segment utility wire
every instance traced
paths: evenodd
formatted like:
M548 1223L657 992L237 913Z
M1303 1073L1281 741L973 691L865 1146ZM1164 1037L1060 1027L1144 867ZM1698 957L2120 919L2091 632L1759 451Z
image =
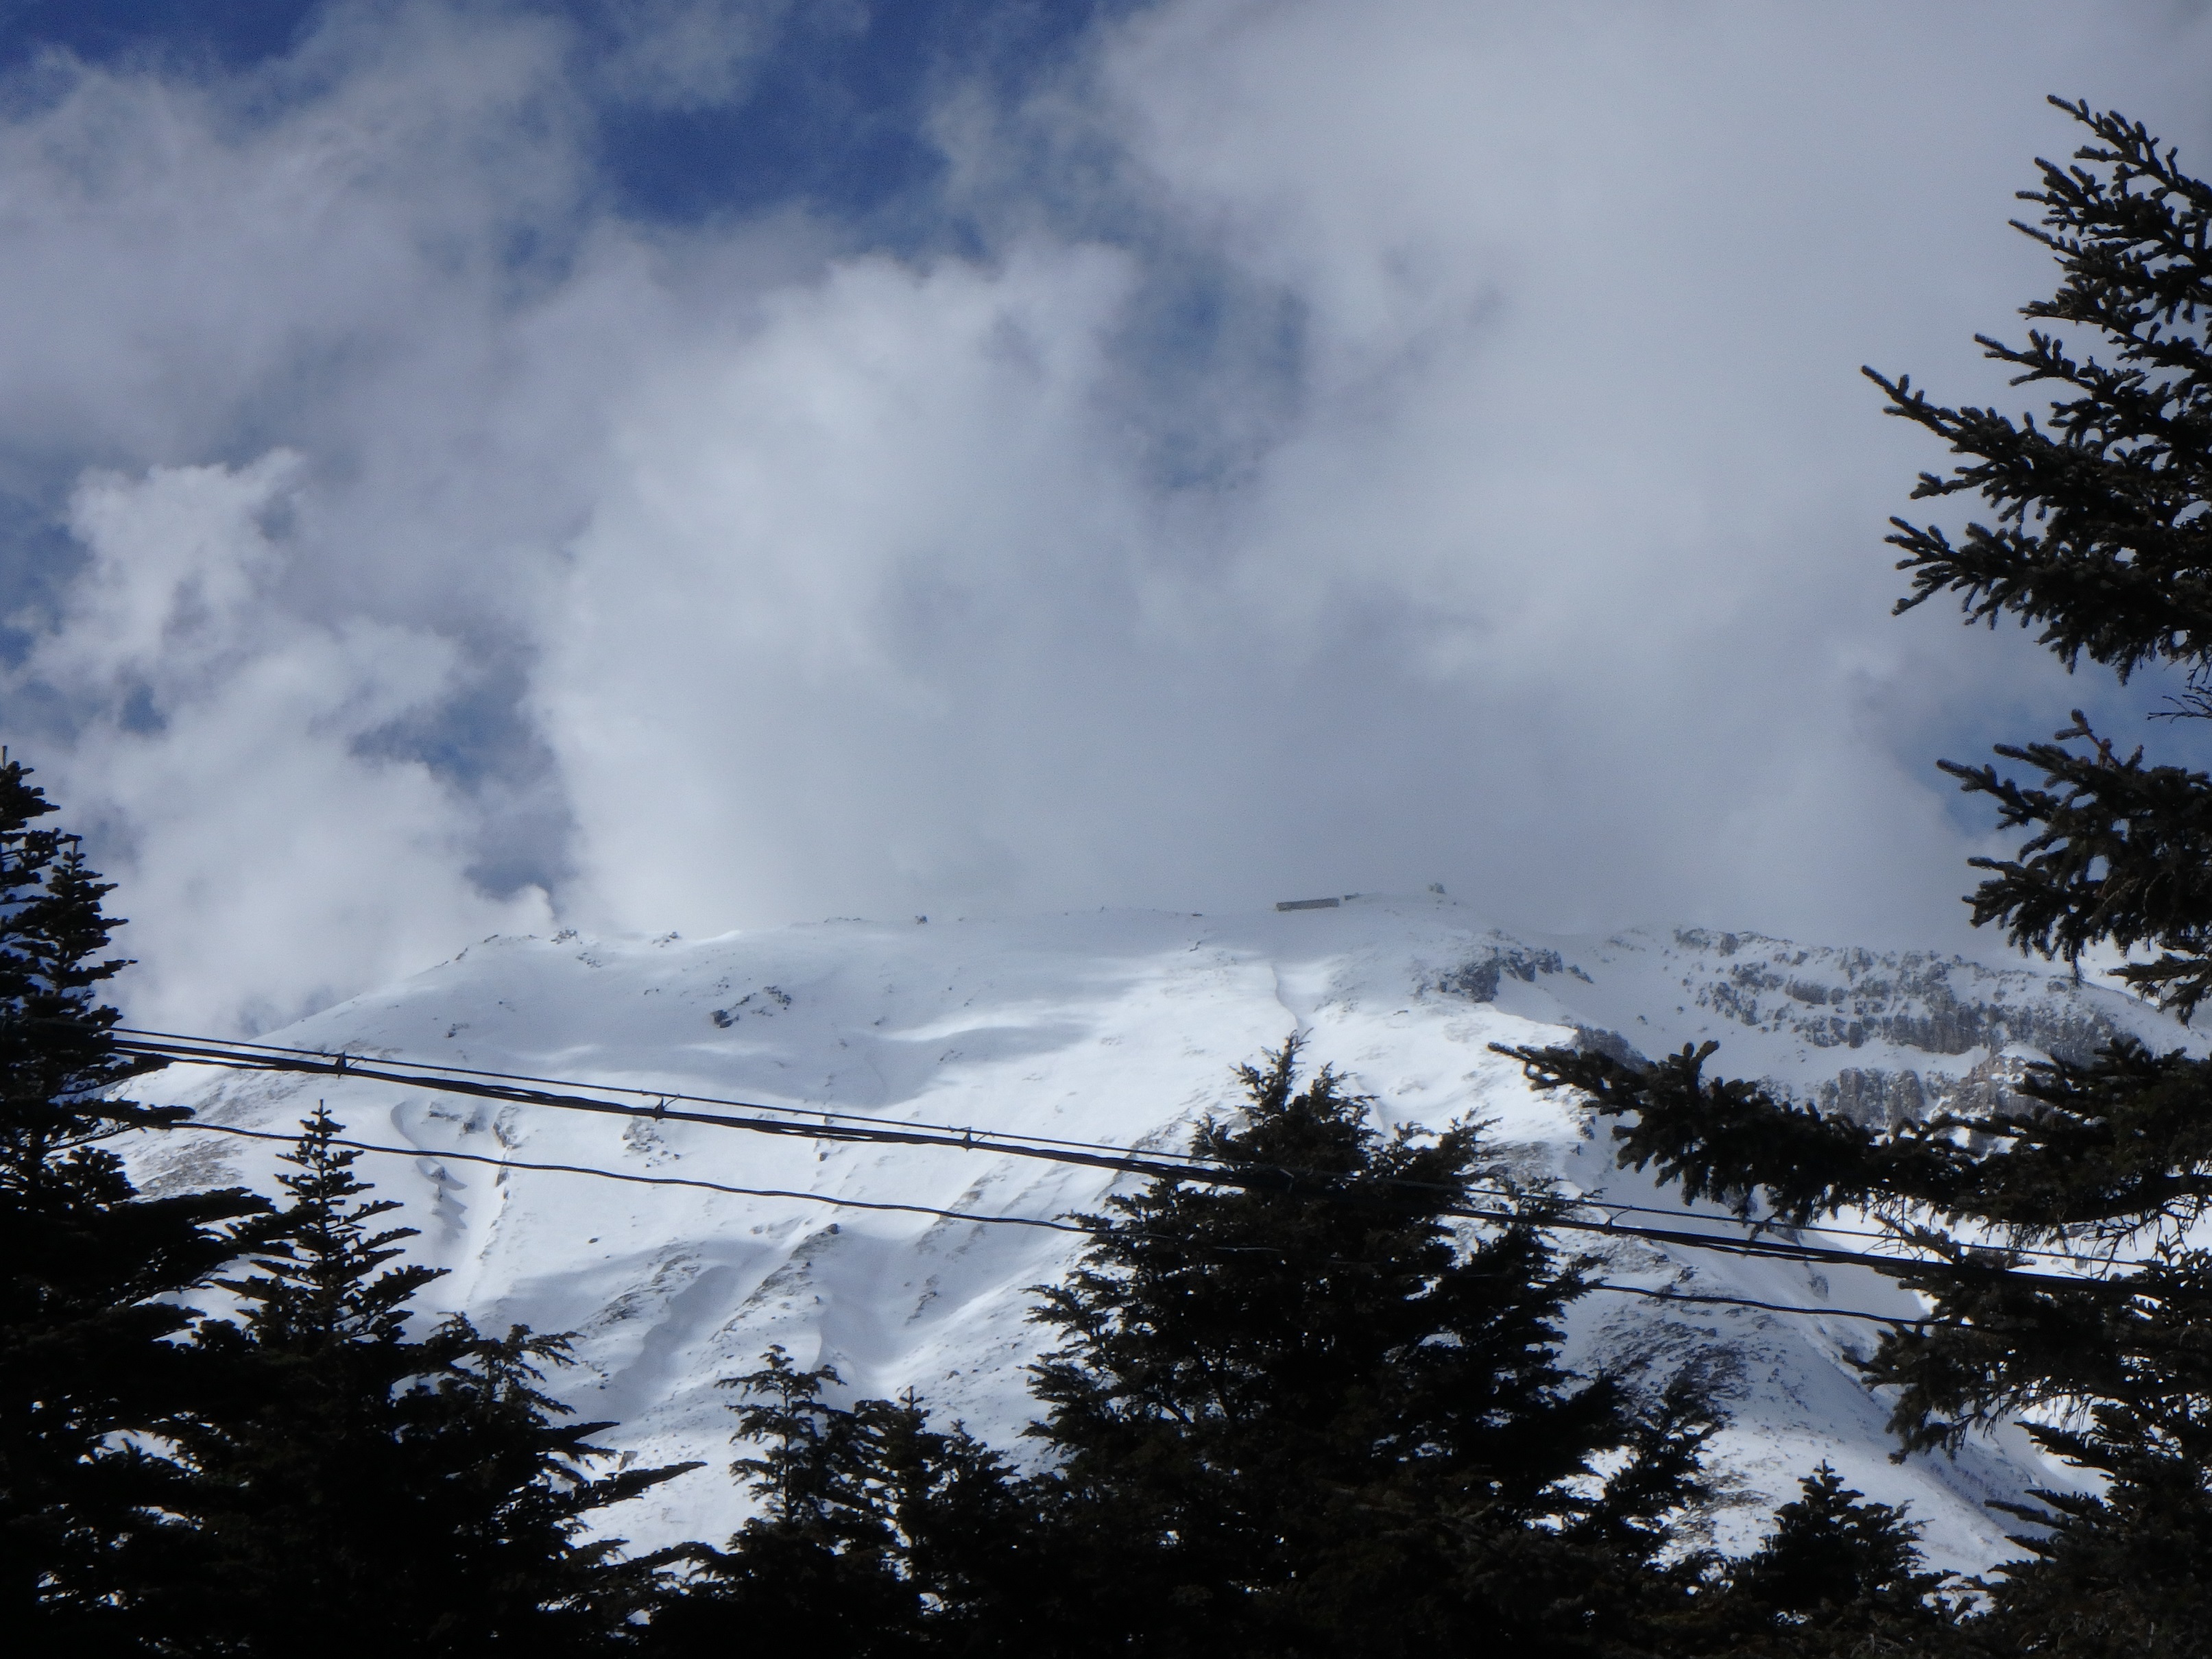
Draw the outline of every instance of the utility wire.
M1176 1155L1156 1157L1117 1149L1104 1152L985 1130L926 1125L893 1127L873 1121L793 1121L781 1118L694 1111L673 1103L688 1097L638 1090L615 1090L653 1098L650 1108L481 1077L411 1075L388 1069L386 1063L299 1051L247 1053L208 1045L181 1051L173 1045L131 1037L115 1044L125 1052L226 1069L283 1072L372 1080L447 1093L628 1118L695 1123L786 1138L979 1150L1169 1178L1187 1178L1208 1166L1190 1164ZM770 1110L749 1102L728 1102L745 1113Z
M388 1146L348 1138L331 1137L328 1144L356 1151L438 1162L459 1161L511 1170L577 1175L637 1185L693 1188L731 1195L800 1200L840 1208L912 1213L981 1224L1012 1225L1100 1237L1109 1231L1067 1220L994 1214L914 1204L859 1200L800 1190L744 1187L690 1177L647 1176L587 1165L518 1160L487 1155ZM1843 1309L1786 1304L1719 1294L1661 1291L1599 1280L1585 1281L1589 1289L1637 1296L1653 1300L1710 1304L1777 1312L1916 1327L1953 1322L1905 1318ZM221 1133L247 1139L296 1145L297 1135L198 1121L180 1121L167 1127Z
M386 1057L363 1061L342 1050L337 1053L119 1027L112 1031L118 1048L152 1058L234 1069L296 1071L374 1079L416 1087L582 1109L590 1097L565 1094L557 1099L537 1091L590 1089L655 1101L651 1115L817 1139L942 1146L1049 1158L1037 1148L1054 1148L1098 1157L1054 1159L1164 1176L1170 1164L1188 1170L1194 1179L1210 1180L1219 1166L1193 1152L1138 1149L1100 1142L1000 1132L937 1122L908 1121L897 1130L888 1130L881 1119L826 1108L805 1107L477 1069ZM1869 1229L1824 1225L1802 1230L1738 1215L1644 1206L1585 1195L1567 1201L1577 1207L1747 1227L1757 1240L1775 1231L1812 1231L1831 1237L1854 1237L1894 1244L1894 1235ZM729 1124L722 1119L666 1109L678 1102L787 1115L805 1122ZM2009 1255L2076 1265L2142 1266L2146 1263L2036 1248L2006 1246ZM1478 1182L1452 1187L1403 1177L1388 1177L1388 1184L1431 1191L1472 1191L1511 1202L1521 1194ZM487 1085L538 1085L526 1094L495 1088L444 1087L432 1077L468 1079ZM1330 1180L1325 1171L1278 1170L1282 1177ZM621 1110L610 1103L600 1103L599 1109ZM386 1076L393 1069L418 1075Z
M1714 1304L1789 1314L1839 1318L1889 1325L1918 1328L1939 1327L1960 1328L1966 1322L1881 1315L1849 1310L1775 1303L1758 1299L1715 1293L1697 1293L1669 1290L1657 1290L1595 1280L1586 1281L1589 1289L1636 1295L1653 1301Z
M914 1204L844 1198L800 1190L746 1187L692 1177L649 1176L581 1164L526 1161L483 1154L387 1146L349 1139L333 1138L329 1144L362 1152L395 1155L440 1163L459 1161L508 1170L574 1174L637 1185L696 1188L728 1195L800 1200L861 1210L905 1212L989 1224L1013 1225L1092 1235L1097 1231L1077 1223L1053 1219L983 1213ZM210 1132L249 1139L297 1145L299 1135L193 1121L166 1126L170 1128Z
M840 1115L843 1121L819 1124L684 1110L669 1103L682 1096L657 1095L651 1109L503 1082L495 1074L447 1076L408 1075L386 1069L392 1061L361 1062L349 1054L136 1036L117 1042L125 1051L231 1069L289 1072L362 1079L463 1095L605 1115L684 1121L782 1136L866 1143L961 1147L1173 1180L1295 1193L1304 1179L1316 1195L1326 1195L1331 1177L1269 1167L1243 1170L1196 1161L1191 1155L1138 1155L1123 1149L1012 1136L987 1130L917 1125L896 1127ZM1760 1236L1741 1239L1612 1221L1574 1221L1560 1217L1546 1224L1566 1230L1624 1237L1742 1256L1866 1267L1893 1277L1920 1267L1960 1265L1774 1241ZM2097 1282L2072 1276L2031 1273L1991 1267L1980 1269L1984 1274L2078 1288ZM1515 1212L1457 1205L1439 1210L1443 1215L1511 1224L1528 1218ZM752 1102L729 1102L750 1112L763 1109ZM420 1072L421 1062L398 1062Z
M380 1056L368 1062L381 1067L566 1090L587 1088L672 1103L678 1101L854 1125L872 1132L882 1127L882 1118L822 1107L797 1106L648 1089L641 1086L514 1073ZM224 1064L234 1061L241 1052L295 1057L326 1066L335 1060L340 1070L359 1065L349 1053L269 1045L118 1027L112 1032L125 1050L183 1060L204 1057L201 1063ZM1018 1139L1026 1143L1125 1157L1139 1155L1139 1149L1109 1143L1026 1134L1017 1137L946 1123L905 1120L905 1127L951 1136L989 1135L994 1140ZM1577 1200L1608 1212L1701 1219L1762 1229L1776 1224L1735 1215L1704 1212L1680 1206L1662 1208L1588 1197ZM1146 1150L1140 1154L1147 1158L1212 1167L1200 1153ZM1823 1234L1887 1240L1890 1235L1871 1230L1821 1226ZM1390 1184L1432 1190L1462 1190L1455 1187L1395 1176ZM1504 1198L1516 1196L1510 1191L1475 1183L1469 1186Z
M1300 1191L1302 1173L1262 1166L1249 1170L1188 1161L1174 1162L1119 1151L1099 1152L972 1129L957 1131L847 1122L826 1126L682 1109L661 1103L649 1108L479 1079L401 1075L342 1054L335 1057L295 1051L233 1054L210 1044L194 1049L193 1063L242 1070L294 1072L380 1081L468 1096L635 1119L684 1121L781 1136L864 1143L959 1147L1166 1179L1286 1193ZM1762 1238L1730 1239L1681 1230L1647 1227L1616 1221L1576 1221L1559 1217L1545 1224L1569 1230L1637 1238L1747 1256L1898 1269L1900 1260ZM1513 1212L1470 1206L1448 1206L1439 1214L1511 1224L1528 1218ZM1306 1175L1305 1188L1316 1196L1328 1196L1331 1182ZM134 1039L117 1045L134 1053L162 1053L149 1042Z
M409 1087L632 1119L685 1121L790 1138L975 1150L1164 1179L1318 1197L1342 1197L1333 1177L1267 1166L1238 1167L1140 1156L1124 1151L1096 1152L990 1132L851 1122L817 1125L765 1117L691 1111L675 1107L663 1096L650 1108L480 1078L409 1075L341 1054L197 1043L179 1054L175 1044L132 1037L117 1044L126 1051L231 1069L301 1073L393 1083ZM1553 1200L1539 1225L1752 1258L1869 1268L1895 1279L1927 1267L1971 1273L1987 1279L2080 1290L2104 1283L2083 1277L2031 1273L1988 1265L1879 1255L1756 1237L1740 1238L1616 1221L1575 1220L1558 1212L1572 1201ZM1530 1224L1527 1212L1459 1205L1437 1206L1439 1215L1507 1224Z
M532 1085L557 1089L591 1088L660 1101L731 1108L872 1127L880 1125L880 1118L823 1107L757 1102L601 1082L585 1085L575 1080L455 1066L442 1063L375 1056L373 1065L498 1082ZM198 1053L234 1056L242 1053L258 1053L325 1061L350 1062L350 1054L261 1044L116 1026L112 1032L119 1048L185 1060ZM1126 1152L1131 1150L1103 1143L1043 1136L1023 1136L1033 1144L1097 1152ZM978 1133L964 1126L915 1121L908 1127L956 1136ZM1196 1162L1196 1154L1162 1151L1151 1157Z

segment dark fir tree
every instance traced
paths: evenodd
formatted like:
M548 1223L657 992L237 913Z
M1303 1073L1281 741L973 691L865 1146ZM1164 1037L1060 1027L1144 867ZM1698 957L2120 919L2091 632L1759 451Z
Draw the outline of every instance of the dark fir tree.
M1682 1383L1644 1401L1614 1377L1578 1378L1559 1361L1564 1310L1587 1289L1583 1263L1559 1259L1544 1237L1556 1203L1539 1190L1510 1198L1504 1223L1468 1236L1470 1185L1501 1179L1466 1126L1432 1138L1376 1131L1370 1108L1326 1068L1299 1086L1295 1042L1243 1074L1249 1103L1236 1120L1203 1124L1190 1147L1221 1179L1163 1178L1086 1218L1095 1240L1078 1268L1040 1294L1036 1316L1060 1340L1033 1370L1041 1467L1024 1474L958 1430L939 1431L914 1398L836 1405L834 1369L800 1370L780 1348L742 1377L738 1436L753 1451L737 1464L763 1506L725 1553L702 1552L693 1591L654 1623L651 1641L670 1654L721 1653L739 1636L834 1655L1392 1655L1460 1650L1554 1656L1651 1654L1690 1620L1709 1563L1679 1544L1673 1525L1703 1497L1698 1455L1713 1423L1697 1389Z
M173 1569L182 1471L163 1450L165 1438L218 1398L221 1386L198 1353L171 1341L192 1319L179 1299L235 1256L240 1243L227 1224L268 1207L240 1190L153 1198L138 1195L106 1141L130 1130L171 1123L189 1114L135 1104L112 1093L140 1069L115 1049L116 1012L97 1000L99 987L127 964L105 953L117 921L102 909L111 888L87 866L76 838L40 823L54 811L20 763L0 758L0 1627L16 1652L133 1651L152 1638L141 1608L146 1589Z
M568 1412L539 1389L546 1368L569 1364L567 1340L514 1328L504 1339L480 1335L465 1317L449 1316L420 1338L410 1334L410 1304L440 1271L402 1261L400 1246L414 1230L378 1225L398 1205L369 1198L335 1121L319 1108L289 1156L283 1245L254 1255L250 1273L222 1281L240 1301L244 1322L204 1323L197 1342L244 1381L229 1411L182 1441L194 1473L202 1575L162 1604L173 1647L183 1653L441 1655L512 1650L554 1655L599 1650L628 1632L658 1593L661 1559L622 1560L617 1541L582 1538L586 1517L695 1465L593 1475L591 1466L609 1455L589 1442L607 1423L563 1423Z
M1764 1194L1778 1216L1800 1222L1864 1206L1917 1244L1926 1265L1899 1276L1934 1299L1933 1322L1885 1337L1868 1372L1898 1390L1894 1425L1908 1447L1934 1447L2027 1407L2042 1444L2094 1475L2091 1492L2045 1492L2023 1509L2028 1557L1999 1583L1987 1637L2051 1654L2202 1653L2212 1546L2212 1260L2192 1242L2212 1189L2212 1063L2120 1041L2087 1063L2044 1063L1999 1107L1875 1133L1704 1073L1711 1045L1644 1067L1559 1049L1521 1053L1539 1083L1576 1085L1616 1118L1623 1162L1653 1165L1692 1196ZM1971 620L2018 619L2068 665L2179 674L2169 714L2212 714L2212 198L2142 125L2081 104L2062 105L2092 136L2068 165L2043 163L2027 234L2051 252L2062 275L2055 295L2023 308L2033 326L2023 346L1983 337L1985 352L2052 397L2045 418L1937 404L1905 380L1875 375L1893 414L1923 427L1966 459L1948 475L1923 474L1916 498L1981 497L1990 516L1957 532L1899 519L1893 538L1912 586L1900 609L1954 593ZM2051 739L1998 748L2008 769L1944 763L2025 838L2013 859L1986 860L1972 914L2023 948L2074 963L2095 945L2130 951L2118 979L2185 1019L2212 990L2212 776L2112 742L2078 712ZM2017 1251L2039 1244L2110 1257L2103 1272L2062 1279L2032 1272Z
M1462 1125L1433 1137L1377 1133L1369 1108L1325 1067L1299 1086L1295 1042L1243 1073L1249 1101L1237 1119L1203 1124L1190 1149L1243 1184L1161 1180L1110 1203L1080 1267L1043 1293L1037 1316L1061 1340L1036 1370L1035 1393L1048 1413L1036 1430L1054 1455L1073 1604L1092 1609L1066 1651L1389 1656L1472 1649L1539 1656L1638 1650L1649 1621L1675 1603L1696 1568L1658 1566L1672 1521L1700 1496L1697 1456L1711 1421L1686 1385L1645 1407L1615 1377L1577 1378L1560 1362L1563 1313L1587 1288L1584 1263L1559 1258L1545 1233L1555 1201L1540 1191L1521 1192L1505 1224L1465 1237L1471 1183L1486 1172L1478 1133Z
M705 1655L748 1641L856 1658L915 1650L921 1609L919 1591L902 1583L892 1561L893 1528L871 1489L856 1413L824 1401L823 1389L841 1382L833 1366L800 1370L780 1346L772 1347L756 1372L722 1379L721 1386L739 1390L738 1438L754 1450L732 1465L762 1505L723 1553L696 1549L685 1595L655 1621L651 1639L654 1652Z
M906 1655L1054 1651L1056 1594L1039 1487L958 1427L939 1431L914 1395L838 1406L823 1396L841 1381L832 1365L800 1370L780 1346L770 1349L759 1370L723 1382L738 1391L737 1437L754 1452L732 1464L762 1505L723 1553L695 1549L688 1593L653 1621L651 1650L676 1654L726 1653L738 1641L858 1659Z
M1759 1659L1874 1659L1878 1655L1929 1656L1966 1650L1959 1643L1960 1599L1947 1595L1948 1575L1926 1570L1917 1540L1921 1529L1899 1507L1868 1502L1825 1462L1801 1482L1800 1496L1778 1510L1771 1530L1752 1555L1728 1563L1685 1628L1681 1650Z

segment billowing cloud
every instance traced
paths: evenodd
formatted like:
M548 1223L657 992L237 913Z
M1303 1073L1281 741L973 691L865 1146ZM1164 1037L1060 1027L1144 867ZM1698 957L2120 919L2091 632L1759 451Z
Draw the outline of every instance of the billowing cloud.
M278 452L246 468L155 468L139 479L94 474L76 492L70 526L90 555L60 622L31 655L27 672L82 710L88 727L63 766L70 809L109 838L145 898L130 939L143 964L133 989L133 1016L160 1027L191 1029L214 1013L254 1024L344 994L396 962L435 955L462 929L523 930L546 919L542 890L492 899L464 875L471 835L465 808L419 762L363 753L364 739L449 695L459 670L453 642L434 633L354 617L324 624L289 613L280 600L286 552L264 526L282 509L296 459Z
M824 915L1152 903L1199 909L1440 880L1516 926L1571 929L1677 918L1859 939L1955 939L1962 856L1978 844L1926 763L2028 730L2087 696L2015 636L1963 636L1941 615L1894 621L1881 527L1927 455L1855 376L1867 360L1976 396L1996 390L1969 343L2048 279L2004 221L2033 156L2073 142L2046 88L2128 107L2203 157L2205 28L2171 9L1504 6L1185 1L1111 14L1022 82L935 64L927 137L946 164L890 215L815 198L647 222L606 185L605 137L623 112L737 107L778 74L787 8L716 3L626 10L336 6L289 56L234 72L49 61L21 72L0 139L0 473L18 537L0 720L125 885L135 1015L187 1028L265 1024L512 927L702 931Z

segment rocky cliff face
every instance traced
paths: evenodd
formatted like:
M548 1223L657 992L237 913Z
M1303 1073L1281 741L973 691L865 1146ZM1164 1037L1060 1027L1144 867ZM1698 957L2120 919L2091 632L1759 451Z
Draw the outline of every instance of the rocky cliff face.
M1234 1066L1297 1030L1371 1096L1384 1126L1486 1120L1499 1164L1607 1206L1654 1206L1692 1231L1741 1232L1611 1166L1608 1139L1567 1100L1536 1096L1489 1044L1585 1040L1638 1054L1716 1039L1716 1066L1874 1123L2000 1097L2035 1055L2081 1056L2122 1030L2171 1047L2186 1036L2122 996L2031 969L1687 929L1585 939L1511 938L1437 897L1224 918L1127 913L914 927L842 921L696 941L494 939L402 985L336 1007L269 1040L313 1048L862 1115L884 1122L964 1124L1128 1146L1179 1146L1199 1115L1235 1109ZM836 1364L858 1394L912 1388L1018 1453L1035 1331L1027 1290L1065 1267L1079 1240L1014 1224L1095 1208L1112 1185L1109 1172L972 1152L754 1137L701 1125L599 1119L362 1080L224 1075L173 1068L142 1091L235 1127L286 1130L321 1097L361 1135L404 1150L365 1164L386 1192L407 1202L421 1258L451 1270L439 1292L483 1322L575 1332L581 1365L556 1382L586 1415L619 1420L613 1441L649 1458L706 1457L711 1468L656 1492L615 1524L639 1543L726 1533L744 1501L722 1469L730 1423L715 1379L750 1366L769 1341ZM1824 1457L1876 1498L1912 1503L1938 1559L1980 1568L2008 1550L1984 1502L2056 1480L2015 1436L1967 1447L1958 1459L1889 1463L1884 1416L1850 1365L1875 1338L1866 1315L1911 1316L1913 1301L1870 1270L1735 1259L1690 1249L1601 1240L1606 1283L1576 1310L1571 1356L1655 1385L1684 1365L1717 1380L1735 1417L1716 1452L1735 1486L1711 1522L1723 1543L1754 1535L1767 1508ZM132 1150L145 1183L271 1182L270 1147L179 1130ZM755 1196L528 1170L550 1163L756 1189ZM1771 1309L1651 1299L1643 1293L1729 1296Z
M2009 969L1935 953L1808 946L1760 935L1686 928L1663 936L1636 931L1584 948L1613 966L1638 955L1682 964L1674 1029L1692 1006L1711 1016L1697 1029L1726 1045L1746 1032L1797 1044L1798 1051L1772 1085L1863 1123L1892 1126L1940 1110L1980 1110L2008 1100L2031 1059L2052 1057L2081 1063L2123 1032L2168 1042L2186 1042L2184 1033L2142 1008L2077 982L2072 975ZM1534 986L1564 975L1595 988L1593 975L1559 951L1501 942L1438 975L1427 990L1492 1003L1509 981ZM1914 1061L1905 1065L1836 1064L1820 1050L1869 1050ZM1643 1054L1625 1033L1585 1027L1585 1038L1626 1054ZM1553 988L1563 1007L1585 999L1569 986Z

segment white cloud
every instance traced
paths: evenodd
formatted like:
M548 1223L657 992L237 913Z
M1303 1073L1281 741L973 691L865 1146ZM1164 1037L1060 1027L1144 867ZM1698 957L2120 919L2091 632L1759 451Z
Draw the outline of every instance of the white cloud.
M94 474L76 492L70 524L91 556L60 626L39 643L27 674L70 696L88 720L73 747L40 767L41 781L78 822L109 827L108 872L138 903L128 944L143 964L132 988L132 1017L168 1030L276 1024L443 951L456 933L528 928L547 915L542 891L495 902L461 875L471 834L464 806L420 764L362 753L379 730L439 699L456 674L453 643L434 634L354 617L330 626L289 614L279 598L286 551L261 526L286 495L297 460L280 453L246 468L158 468L139 479Z
M635 927L648 915L710 927L811 908L902 904L1023 891L1042 848L1027 832L1053 809L1021 793L1082 763L1014 735L1035 717L1064 730L1069 674L1124 647L1114 606L1133 538L1132 491L1097 416L1103 340L1126 283L1122 261L1096 249L1018 253L992 271L947 261L923 271L872 258L840 265L817 284L775 295L755 330L661 365L621 409L601 507L574 546L562 613L548 627L538 707L578 809L587 906L598 919Z
M981 247L894 258L802 211L679 230L624 223L594 178L574 40L540 19L439 5L343 9L296 58L234 85L58 68L0 123L0 485L65 510L83 564L0 694L0 720L125 884L134 1017L185 1024L260 1023L545 917L686 932L834 914L1157 902L1199 908L1438 879L1524 927L1681 918L1863 939L1945 935L1969 848L1927 765L1936 748L2008 738L2082 695L2015 638L1959 637L1942 616L1893 622L1880 528L1926 454L1855 378L1867 359L1973 393L1990 386L1967 343L2047 279L2002 223L2033 155L2070 142L2045 85L2138 109L2208 164L2203 27L2157 9L1553 6L1183 1L1117 25L1084 67L1016 111L967 91L942 127ZM640 11L621 61L676 105L743 83L774 5ZM701 24L728 52L685 57Z

